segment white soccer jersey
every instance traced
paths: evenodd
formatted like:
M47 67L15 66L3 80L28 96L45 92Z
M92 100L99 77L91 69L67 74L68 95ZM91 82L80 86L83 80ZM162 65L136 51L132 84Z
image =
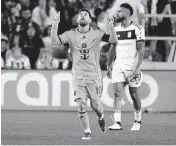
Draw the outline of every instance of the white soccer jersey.
M118 40L118 42L116 50L116 57L115 66L121 67L121 66L125 68L134 67L132 66L136 63L137 53L137 42L140 41L144 41L145 39L145 32L143 27L139 25L135 24L137 23L132 22L131 25L126 28L125 28L120 24L117 26L115 28L117 34Z
M27 56L23 55L19 58L17 59L12 55L10 55L6 62L6 68L11 69L30 69L30 65L29 58Z

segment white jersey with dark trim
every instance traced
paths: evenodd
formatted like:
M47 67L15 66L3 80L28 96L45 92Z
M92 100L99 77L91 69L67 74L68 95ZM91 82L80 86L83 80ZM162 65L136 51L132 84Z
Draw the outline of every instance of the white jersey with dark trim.
M143 27L133 22L129 26L125 28L120 24L117 26L115 28L117 34L118 40L118 42L116 50L116 60L115 62L116 66L123 65L127 67L131 67L135 64L138 53L137 55L137 42L140 41L144 41L145 39L145 32Z

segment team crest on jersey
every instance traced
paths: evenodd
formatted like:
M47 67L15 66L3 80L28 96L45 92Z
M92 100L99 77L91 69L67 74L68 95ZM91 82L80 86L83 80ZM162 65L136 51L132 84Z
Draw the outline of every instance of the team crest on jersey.
M85 60L89 58L89 50L87 49L83 49L85 50L80 50L80 53L81 59Z
M82 48L87 48L87 44L85 43L83 43L82 46Z

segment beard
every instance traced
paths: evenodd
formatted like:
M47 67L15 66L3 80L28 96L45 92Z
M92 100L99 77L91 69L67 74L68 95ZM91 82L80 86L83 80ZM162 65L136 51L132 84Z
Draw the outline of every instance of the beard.
M120 17L118 16L116 20L117 24L118 23L122 22L125 18L126 17Z
M80 20L80 25L81 27L85 27L88 23L83 19Z

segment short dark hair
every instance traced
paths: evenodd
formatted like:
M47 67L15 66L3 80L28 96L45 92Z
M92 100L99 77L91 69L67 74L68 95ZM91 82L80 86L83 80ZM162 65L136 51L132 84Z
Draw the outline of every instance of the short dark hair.
M127 9L130 11L130 16L132 16L134 11L131 5L127 3L124 3L119 6Z
M91 13L85 8L83 8L79 10L79 14L80 13L84 11L88 13L91 19Z

